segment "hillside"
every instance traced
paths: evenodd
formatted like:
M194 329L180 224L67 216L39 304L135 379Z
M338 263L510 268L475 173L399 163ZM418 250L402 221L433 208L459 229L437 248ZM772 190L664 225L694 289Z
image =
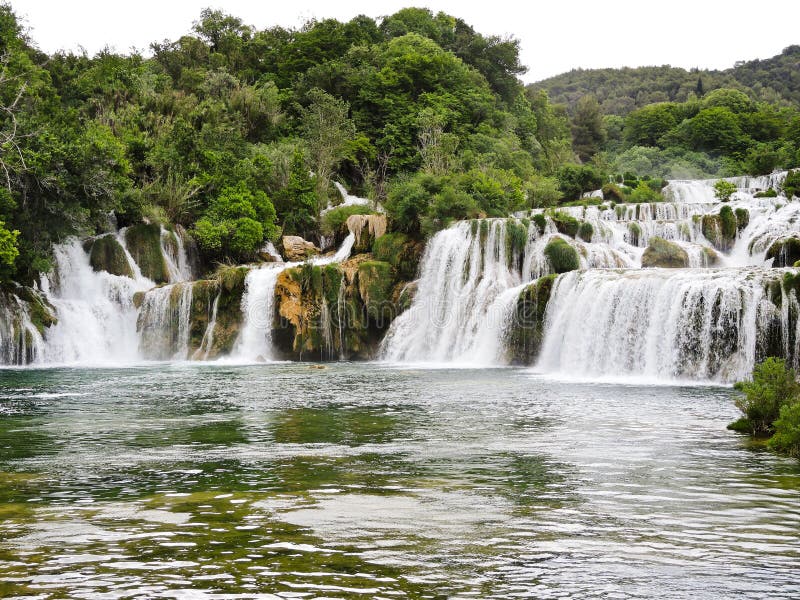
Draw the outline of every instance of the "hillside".
M633 68L578 69L528 85L532 91L546 90L554 103L567 105L569 111L573 112L580 97L590 93L596 96L605 114L625 115L633 110L652 103L667 101L684 102L694 93L700 95L706 92L723 87L740 89L756 100L761 100L775 103L800 105L800 45L793 45L784 49L782 53L769 59L738 62L734 67L722 71L712 70L686 69L668 66L653 66Z

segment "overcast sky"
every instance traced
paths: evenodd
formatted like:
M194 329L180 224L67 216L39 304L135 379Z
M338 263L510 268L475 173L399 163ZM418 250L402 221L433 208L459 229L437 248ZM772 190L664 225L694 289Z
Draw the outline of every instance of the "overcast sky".
M405 6L423 6L460 17L483 34L512 35L521 41L521 59L530 69L523 79L528 83L579 67L588 68L671 64L683 67L728 68L736 61L771 57L790 44L800 44L797 24L800 19L800 3L796 0L727 1L695 0L661 0L656 2L613 0L578 1L564 0L486 0L479 2L449 0L405 1L347 0L300 0L276 2L269 0L121 0L9 0L17 13L24 19L37 46L47 52L84 48L91 54L108 45L123 53L135 48L146 51L151 41L174 40L188 31L203 7L219 8L260 29L275 25L296 28L311 17L347 20L361 13L374 17L390 14Z

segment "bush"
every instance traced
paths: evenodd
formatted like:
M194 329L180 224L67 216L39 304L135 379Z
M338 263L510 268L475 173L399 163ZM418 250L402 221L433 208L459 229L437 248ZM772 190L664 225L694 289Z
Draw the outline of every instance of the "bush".
M554 272L559 274L578 269L580 268L580 261L577 251L565 240L559 237L555 237L545 246L544 253L549 261Z
M588 166L566 165L560 169L557 176L559 183L559 187L566 200L578 200L583 193L598 189L602 186L605 179L603 175L593 168Z
M726 205L722 207L719 214L720 214L722 234L725 239L734 240L738 229L738 220L731 207Z
M737 224L737 228L740 230L746 228L749 223L749 210L742 208L737 208L735 211L735 215Z
M787 174L782 187L784 194L790 199L794 196L800 196L800 170L796 170Z
M653 189L646 181L640 181L635 189L631 193L629 197L629 201L635 203L647 203L664 201L661 194Z
M625 196L620 187L612 183L607 183L602 187L602 191L604 200L610 200L620 202L625 202Z
M585 242L591 242L593 234L593 227L590 222L582 221L580 225L578 232L578 236Z
M773 188L769 188L768 190L762 191L757 192L754 196L756 198L774 198L778 196L777 191Z
M796 401L800 390L794 369L788 368L783 359L770 357L753 367L752 380L738 381L733 388L742 393L735 401L736 406L744 414L744 419L733 423L730 427L740 431L747 430L751 435L763 437L771 435L775 430L775 422L780 416L781 408Z
M723 180L719 180L714 185L715 197L722 202L728 202L733 194L737 191L736 185L730 182Z
M774 423L775 433L769 442L769 447L774 450L787 454L791 456L800 457L800 401L796 400L781 407L778 419Z

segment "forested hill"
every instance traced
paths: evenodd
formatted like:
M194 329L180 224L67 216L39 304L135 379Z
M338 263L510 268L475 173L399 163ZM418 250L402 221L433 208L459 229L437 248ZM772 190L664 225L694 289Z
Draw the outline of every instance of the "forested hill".
M547 91L553 103L566 105L571 113L583 95L592 94L597 98L604 113L624 116L631 111L649 104L667 101L684 102L693 94L700 96L709 91L720 88L735 88L747 93L753 100L764 101L774 104L789 104L800 105L800 44L787 47L781 54L768 59L737 62L733 68L720 71L714 70L685 69L668 66L654 66L634 68L578 69L528 85L529 89Z

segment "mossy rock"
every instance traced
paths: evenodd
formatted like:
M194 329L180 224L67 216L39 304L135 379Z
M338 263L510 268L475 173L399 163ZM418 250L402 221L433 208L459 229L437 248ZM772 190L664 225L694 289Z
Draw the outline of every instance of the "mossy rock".
M784 267L793 265L800 260L800 239L793 237L779 239L774 242L767 251L766 255L766 259L773 259L772 267Z
M578 235L583 241L588 243L592 241L594 230L593 226L588 221L582 221L579 226Z
M567 241L559 237L553 237L544 248L544 253L549 261L554 272L559 274L578 269L580 268L580 261L578 253Z
M702 250L704 257L704 262L706 267L710 267L718 265L720 261L720 256L716 251L711 248L704 246Z
M642 231L641 227L638 223L634 222L630 222L628 225L629 243L634 246L639 246L640 242L642 239Z
M388 262L380 261L367 261L359 264L358 275L358 286L359 294L367 312L368 317L379 327L385 327L396 315L396 308L392 298L392 292L394 285L394 280L392 276L392 266Z
M749 223L750 215L748 210L744 208L738 208L734 210L735 215L737 224L737 229L740 231L747 227Z
M157 284L168 283L169 279L168 267L161 248L161 227L156 224L138 224L125 229L125 240L128 251L131 255L141 271L142 275L152 280Z
M15 290L16 295L27 304L29 317L31 322L36 328L43 336L46 329L57 324L58 320L55 309L42 294L30 287L20 287Z
M132 298L132 302L135 308L140 309L144 301L144 297L145 299L146 292L142 291L138 291L134 293Z
M536 213L531 218L537 227L540 235L544 233L546 226L546 217L541 213Z
M659 237L650 237L649 244L642 257L642 268L649 268L660 267L665 268L684 268L689 266L689 262L688 255L685 250L676 244Z
M515 307L510 327L505 341L505 345L508 359L511 364L530 365L536 360L540 351L544 336L544 326L545 310L551 294L553 284L558 275L548 275L538 279L527 286L520 292Z
M724 251L728 251L734 244L738 227L738 223L737 218L730 206L723 206L719 214L708 214L702 216L701 225L702 233L706 238L717 250Z
M372 250L375 260L387 262L393 267L396 278L405 281L416 279L424 246L403 233L387 233L374 240Z
M558 232L564 235L575 238L578 233L580 226L579 220L567 213L562 211L555 211L550 216Z
M396 285L393 297L393 301L397 307L398 315L410 308L416 296L418 285L416 281L408 283L401 282Z
M90 256L90 264L95 272L105 271L113 275L122 276L133 278L134 274L124 249L115 236L111 235L105 235L95 239L91 245Z

